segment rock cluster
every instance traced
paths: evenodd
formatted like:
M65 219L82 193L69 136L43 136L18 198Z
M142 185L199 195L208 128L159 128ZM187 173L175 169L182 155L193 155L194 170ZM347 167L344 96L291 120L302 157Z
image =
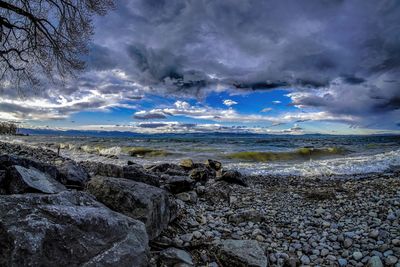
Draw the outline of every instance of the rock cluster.
M160 177L146 170L142 166L132 165L123 167L92 163L93 168L99 172L87 174L88 164L79 164L71 160L64 159L48 150L4 143L0 143L0 225L0 266L148 266L151 260L149 240L158 236L176 216L176 206L174 197L167 190L154 186L159 184ZM114 177L102 177L98 173L106 174Z
M363 177L356 176L352 177L245 177L240 172L222 169L222 163L212 160L200 163L187 159L178 164L167 163L146 167L130 162L125 167L95 162L77 162L59 157L53 152L43 149L0 143L0 266L172 266L176 267L199 266L221 267L230 266L389 266L400 267L400 182L399 173L373 174Z
M246 180L247 187L234 183L229 184L211 178L205 185L199 185L194 188L198 195L196 204L185 199L178 200L180 211L178 218L154 243L158 246L173 246L190 251L195 259L196 266L265 266L300 266L400 266L400 224L400 183L399 172L389 174L373 174L360 180L357 176L338 179L334 177L323 180L319 178L280 177L279 181L274 177L251 177ZM252 257L260 260L259 246L267 258L257 264ZM255 253L246 254L249 250ZM245 243L238 241L250 241Z
M69 187L81 189L89 179L89 177L85 170L74 161L59 156L54 152L48 149L34 148L21 145L0 142L0 164L4 166L8 164L19 165L25 167L34 167L50 175L57 180Z

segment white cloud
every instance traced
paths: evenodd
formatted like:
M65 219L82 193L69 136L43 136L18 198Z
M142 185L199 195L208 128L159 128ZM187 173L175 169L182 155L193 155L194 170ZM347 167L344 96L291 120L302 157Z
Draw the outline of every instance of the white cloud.
M274 100L276 101L272 101L272 103L277 104L281 104L282 102L278 100Z
M74 127L73 130L98 131L121 131L147 134L162 133L195 133L218 132L225 132L230 133L234 132L241 133L276 134L299 134L303 133L302 129L295 126L291 128L277 130L264 127L227 126L217 123L185 123L174 121L166 121L164 122L152 121L146 122L137 122L127 125L115 125L111 124L105 125L87 125ZM56 130L70 130L70 128L56 128ZM37 129L39 127L31 127Z
M154 109L147 111L140 111L135 113L135 116L138 115L144 118L146 117L151 118L152 114L162 114L166 116L185 116L193 119L208 120L218 122L256 123L263 122L271 123L274 126L286 123L295 123L307 121L335 121L351 123L356 121L356 117L348 115L334 115L324 111L314 112L289 112L274 116L268 116L256 114L242 114L230 108L228 109L221 109L204 106L192 106L186 102L182 103L181 101L177 101L172 108Z
M79 79L68 84L61 84L52 88L52 90L34 91L25 92L28 94L22 96L12 91L4 91L0 98L0 119L29 120L42 120L63 119L67 118L72 114L83 110L102 111L107 111L111 108L120 107L130 109L138 108L133 104L128 102L134 102L143 97L144 90L131 81L122 79L126 74L117 70L113 71L87 72L87 76L83 79Z
M273 109L269 107L267 108L265 108L260 111L262 112L266 112L264 113L272 111Z
M183 101L176 101L174 104L175 107L179 109L187 109L191 106L190 105L188 102Z
M239 103L233 100L227 99L223 101L223 104L229 107L234 106L232 105L236 105Z

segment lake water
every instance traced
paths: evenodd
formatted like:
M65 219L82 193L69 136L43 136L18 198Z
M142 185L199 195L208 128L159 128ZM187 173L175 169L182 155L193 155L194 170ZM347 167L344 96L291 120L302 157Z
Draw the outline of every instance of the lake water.
M92 133L85 136L78 136L70 134L37 135L10 137L0 137L5 141L49 148L55 150L60 146L62 155L79 161L84 160L100 161L118 164L125 164L129 160L145 165L151 165L156 163L169 162L177 163L182 159L189 158L200 162L209 158L221 161L225 167L238 170L248 174L297 175L305 176L359 174L375 172L383 172L393 169L400 168L400 136L342 136L320 135L285 136L279 135L235 134L210 133L206 134L160 134L154 135L128 134L119 134L117 138L111 134L97 133Z

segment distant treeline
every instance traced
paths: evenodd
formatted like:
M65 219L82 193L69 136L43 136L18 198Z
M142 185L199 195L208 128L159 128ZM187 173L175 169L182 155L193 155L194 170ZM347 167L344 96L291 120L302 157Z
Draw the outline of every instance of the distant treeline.
M18 128L16 124L15 123L7 122L0 122L0 135L5 135L3 134L12 135L16 135L18 131Z

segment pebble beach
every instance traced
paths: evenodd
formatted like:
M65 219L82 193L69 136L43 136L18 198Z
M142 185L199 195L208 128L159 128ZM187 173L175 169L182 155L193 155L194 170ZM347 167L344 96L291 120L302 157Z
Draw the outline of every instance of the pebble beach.
M4 265L34 265L41 262L59 262L61 266L139 266L172 266L176 267L199 266L207 267L248 266L400 266L400 173L395 170L391 172L323 177L279 176L252 176L244 175L238 171L226 169L219 161L196 162L190 159L182 160L179 164L166 163L143 166L131 161L122 166L92 161L75 161L58 155L52 150L16 144L0 143L0 201L4 207L11 207L0 211L1 229L5 235L0 240L6 249L0 259ZM78 256L69 255L76 250L83 250ZM67 248L69 252L59 254Z

